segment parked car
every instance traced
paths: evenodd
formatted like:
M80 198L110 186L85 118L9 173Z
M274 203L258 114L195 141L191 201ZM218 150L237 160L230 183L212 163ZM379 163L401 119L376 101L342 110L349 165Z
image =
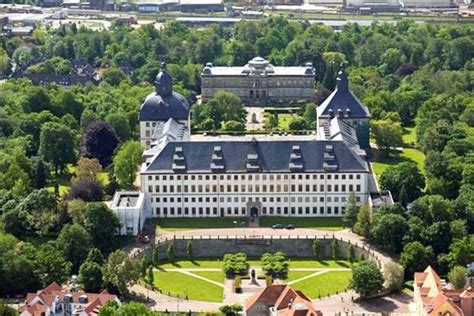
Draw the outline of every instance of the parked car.
M295 229L295 226L293 224L289 224L285 226L286 229L291 230Z
M281 224L274 224L276 225L272 225L272 229L282 229L285 227Z

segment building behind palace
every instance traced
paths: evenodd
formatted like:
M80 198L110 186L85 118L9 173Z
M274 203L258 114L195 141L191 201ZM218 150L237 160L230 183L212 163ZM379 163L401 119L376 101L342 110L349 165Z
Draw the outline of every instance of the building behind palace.
M172 80L164 63L156 81L156 90L145 99L140 112L140 140L145 149L140 173L141 193L136 192L127 209L122 209L120 218L123 225L121 233L136 234L144 219L154 217L224 217L247 216L251 217L270 216L296 216L300 217L329 216L343 217L348 197L354 193L358 203L373 205L372 196L378 196L374 176L367 161L365 149L368 144L369 111L349 90L347 75L343 70L338 74L337 88L317 110L318 131L304 135L269 135L219 136L191 135L188 103L184 97L172 90ZM125 197L134 192L118 192L111 206L118 215Z
M245 105L265 105L279 102L304 101L311 101L314 96L315 70L312 64L308 62L305 66L299 67L282 67L274 66L264 59L260 57L255 57L244 66L240 67L221 67L215 66L211 63L207 63L201 74L201 81L202 101L205 102L214 96L217 92L222 91L232 92L238 96Z

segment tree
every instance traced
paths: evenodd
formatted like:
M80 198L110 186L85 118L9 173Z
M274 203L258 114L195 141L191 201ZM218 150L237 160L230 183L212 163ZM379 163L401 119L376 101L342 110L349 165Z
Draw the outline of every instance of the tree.
M425 180L415 162L404 162L394 166L390 166L382 172L379 183L382 189L391 191L393 197L400 197L400 189L404 186L409 189L407 192L407 201L411 202L420 196L421 191L425 185Z
M74 183L80 181L98 181L99 176L102 171L102 167L97 159L93 158L93 159L82 157L78 161L75 170L75 175L72 181Z
M154 275L153 268L154 267L150 266L147 271L147 282L149 285L149 286L153 288L154 284Z
M92 261L87 260L80 266L78 280L82 287L85 292L97 292L103 287L102 272L101 266L97 263Z
M75 145L75 137L72 131L67 127L60 123L48 122L43 124L41 128L40 139L39 154L42 155L45 160L53 164L56 177L58 173L64 169L68 163L74 163L76 158Z
M80 200L88 202L97 201L102 201L104 193L103 194L103 189L100 183L94 180L86 179L80 179L82 180L77 180L73 183L68 192L65 198L68 200L80 199Z
M117 180L120 186L125 187L131 187L135 181L138 167L142 160L142 156L143 150L139 142L135 141L128 141L121 146L118 152L113 159L114 163L114 173Z
M122 112L112 112L107 115L105 119L113 128L116 131L117 135L121 141L125 141L131 138L132 136L132 131L128 118L126 114Z
M448 279L452 286L456 289L461 290L465 288L467 277L467 270L465 267L461 266L454 266L450 271L448 274Z
M321 259L321 242L318 238L314 239L312 245L313 255L316 261Z
M404 268L400 265L395 262L389 262L385 264L384 269L384 276L387 289L391 291L400 291L403 289L404 285Z
M388 155L394 148L402 146L403 142L402 137L402 131L401 127L399 123L386 120L380 120L376 121L371 121L371 130L375 140L377 147L381 150L384 155Z
M357 204L356 196L354 192L351 192L348 198L346 205L343 221L344 226L346 227L353 228L357 221L357 216L359 212L359 208L360 208Z
M369 205L364 205L360 207L359 212L357 216L357 222L354 227L354 230L356 233L365 237L368 237L370 232L371 226L371 209Z
M392 252L399 253L401 250L403 237L404 237L408 230L408 226L407 222L404 217L398 214L378 214L374 217L370 234L375 242L381 245L385 250Z
M64 226L59 235L57 241L58 247L62 250L64 255L66 259L72 263L73 272L77 272L82 262L86 259L91 247L91 238L88 232L81 226L77 224L73 224Z
M84 226L91 236L92 238L92 244L102 252L106 254L110 252L113 248L116 230L120 228L120 222L116 215L103 203L94 202L88 204L85 211Z
M132 285L136 283L140 277L141 271L140 262L136 260L131 258L121 250L117 250L110 254L106 263L103 267L103 276L104 284L109 288L113 288L118 289L119 293L124 294L128 292L127 288Z
M14 316L18 315L18 313L14 308L7 305L0 299L0 316ZM0 57L1 59L1 55ZM1 68L0 70L1 72Z
M143 256L141 260L141 277L144 278L145 278L147 271L148 267L150 266L148 260L146 256Z
M152 263L154 267L158 267L159 263L159 248L160 247L156 246L153 248L152 255Z
M366 298L370 296L378 293L383 287L384 280L383 276L381 272L377 266L373 261L364 260L352 266L352 278L350 282L349 287L357 292L362 298Z
M36 189L40 189L45 187L47 182L48 174L48 170L42 159L37 159L34 163L33 170L34 178L33 176L32 186Z
M277 252L273 254L269 253L264 253L261 258L262 266L262 270L266 272L267 275L274 277L285 278L288 273L288 264L286 256L283 252Z
M457 239L450 245L449 250L448 258L451 267L458 265L464 266L474 261L474 236L471 235L462 239Z
M409 243L405 245L402 252L400 256L400 261L405 269L406 275L411 277L415 272L419 272L424 270L427 266L429 262L429 252L419 241L415 241Z
M269 113L264 122L264 128L268 130L274 129L274 128L278 127L279 121L278 116L277 114Z
M188 241L186 249L187 255L190 260L193 260L193 250L192 241Z
M238 315L241 311L242 313L243 309L242 305L238 304L235 304L231 305L224 305L219 307L219 311L227 316L233 316Z
M113 86L118 86L121 82L127 78L125 74L120 68L114 67L110 67L103 73L102 78L104 81Z
M316 104L312 103L307 103L304 108L303 119L305 120L306 124L306 126L310 129L316 129L316 124L315 126L316 120Z
M48 243L42 244L39 248L35 258L35 262L37 267L37 271L36 271L40 278L43 288L55 281L60 284L66 281L70 273L72 265L69 261L66 260L61 250L60 251L53 241Z
M55 194L52 193L45 189L41 189L32 192L17 205L11 214L18 220L23 230L35 231L40 233L42 235L46 235L49 231L57 222L57 202ZM2 221L6 220L2 217Z
M100 250L96 248L91 248L89 252L86 260L88 261L97 263L99 265L103 265L105 261L103 256Z
M381 59L383 72L388 75L389 74L393 73L401 66L402 62L402 55L399 49L395 48L389 48L382 54Z
M303 118L299 117L296 117L291 120L288 126L290 131L297 131L306 130L307 128L306 122Z
M332 256L334 260L339 260L340 258L340 250L339 243L337 239L333 239L331 248L332 250Z
M349 247L349 252L348 259L351 264L355 262L356 262L357 258L356 259L355 247L351 244Z
M86 205L86 203L81 199L72 199L74 200L69 200L66 202L67 212L68 217L72 220L72 223L77 224L83 225L84 223L84 216Z
M170 262L174 262L175 260L175 253L174 244L172 243L170 243L167 249L167 255L168 259Z
M114 130L110 124L102 121L93 121L87 125L84 135L81 151L83 156L90 158L97 158L102 166L105 167L111 163L113 154L118 145L119 141L117 136Z

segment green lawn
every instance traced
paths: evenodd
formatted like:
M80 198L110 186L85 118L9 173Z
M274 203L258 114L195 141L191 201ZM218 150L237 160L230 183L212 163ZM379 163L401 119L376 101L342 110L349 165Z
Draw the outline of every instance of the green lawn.
M223 284L225 279L225 276L223 272L204 271L196 271L191 273L204 277L213 281L218 282Z
M292 281L297 280L312 274L316 272L312 271L291 271L291 269L288 273L287 278L283 280L287 283Z
M319 260L319 261L308 259L300 259L296 258L294 259L290 259L289 262L289 269L296 268L350 268L350 262L346 260L337 260L339 261L331 260Z
M311 298L313 299L318 298L320 294L322 297L338 293L345 292L349 284L351 276L351 271L332 271L317 275L312 277L292 284L292 287L298 290L300 290Z
M404 128L402 138L403 136L404 147L413 147L413 146L416 142L416 132L415 127L407 127L409 128Z
M293 120L294 116L291 114L281 113L283 114L278 114L278 129L289 131L289 123Z
M196 300L214 302L222 302L223 298L223 288L203 280L198 279L188 275L183 274L179 272L166 272L160 271L154 273L155 287L161 290L163 294L184 297L188 296L189 299Z
M336 217L265 217L260 217L260 226L265 227L270 227L275 224L284 224L282 225L293 224L297 228L312 228L316 229L325 230L335 231L343 229L342 224L342 218Z
M197 259L192 261L188 260L185 260L177 261L174 263L164 263L159 265L159 267L163 269L178 268L184 268L188 269L197 268L195 269L204 268L213 268L222 269L223 265L223 261L220 259Z
M217 218L161 218L155 220L156 228L160 230L167 231L177 231L193 229L216 228L223 228L236 227L235 220L237 223L238 227L248 227L248 217L225 217L223 218L219 217Z
M399 164L399 163L407 161L413 161L417 164L420 171L424 173L424 165L425 157L424 153L417 149L413 148L403 148L402 154L398 155L393 155L387 158L378 158L372 161L373 170L378 178L387 167Z

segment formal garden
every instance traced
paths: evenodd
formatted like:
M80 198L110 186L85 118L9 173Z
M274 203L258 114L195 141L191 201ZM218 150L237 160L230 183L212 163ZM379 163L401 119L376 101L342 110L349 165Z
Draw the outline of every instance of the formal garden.
M258 286L258 288L275 282L287 284L298 290L302 291L312 299L317 299L348 291L352 274L351 269L357 261L365 261L364 255L357 257L355 247L351 244L344 252L337 239L331 241L330 256L322 258L322 245L320 240L316 239L312 245L313 258L302 258L288 257L284 252L264 253L258 258L250 258L244 253L225 254L222 258L195 258L193 254L193 242L189 241L186 248L187 258L177 258L174 244L170 243L166 249L166 256L161 255L159 246L154 248L150 257L142 260L142 285L166 295L192 300L215 302L223 302L226 295L249 295L245 288Z

